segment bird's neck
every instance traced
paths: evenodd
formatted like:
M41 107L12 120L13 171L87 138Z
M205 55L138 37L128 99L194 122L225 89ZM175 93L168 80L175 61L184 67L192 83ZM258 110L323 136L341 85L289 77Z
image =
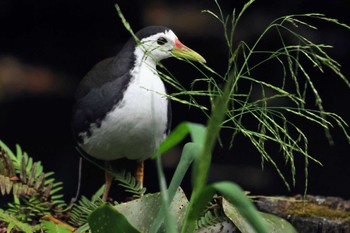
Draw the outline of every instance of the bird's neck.
M150 54L146 52L141 48L137 47L134 53L135 57L135 68L142 69L148 69L156 73L157 72L156 69L157 62L156 61Z

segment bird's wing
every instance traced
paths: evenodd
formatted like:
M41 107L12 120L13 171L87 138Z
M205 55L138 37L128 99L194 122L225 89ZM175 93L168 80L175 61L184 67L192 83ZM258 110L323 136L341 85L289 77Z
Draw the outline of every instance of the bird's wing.
M76 102L73 108L72 128L73 134L79 142L80 141L79 134L86 131L88 134L92 123L99 124L101 121L123 97L123 93L127 87L131 77L130 72L131 66L133 65L133 53L128 53L132 55L132 56L123 56L123 50L115 57L106 59L95 65L87 75L83 79L78 88L76 96Z

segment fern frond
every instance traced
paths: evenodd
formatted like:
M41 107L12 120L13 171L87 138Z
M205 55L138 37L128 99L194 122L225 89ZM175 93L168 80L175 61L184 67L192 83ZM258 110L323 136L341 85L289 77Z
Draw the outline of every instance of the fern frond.
M213 226L226 220L227 220L227 218L223 212L221 204L213 203L209 203L208 207L201 217L197 220L197 229L204 228L211 226ZM216 200L214 197L214 202L216 202Z
M1 194L3 195L13 193L13 195L18 196L16 197L22 196L31 195L36 192L36 190L28 185L21 183L17 182L17 180L15 179L11 179L11 178L6 176L0 175L0 182Z
M11 158L8 154L4 148L0 148L0 174L4 175L8 177L14 177L16 174L13 162L12 162Z
M71 216L69 222L71 224L75 226L81 226L87 223L87 219L91 212L92 212L102 204L103 202L101 198L94 195L90 201L87 197L83 196L81 198L78 202L73 205L71 212Z
M1 189L1 195L10 194L11 190L14 195L18 197L28 195L35 193L39 193L46 199L51 195L55 194L62 189L62 182L55 182L55 179L52 177L54 173L53 172L43 173L43 167L40 161L34 162L32 158L28 156L27 152L23 152L20 146L16 144L16 154L12 151L0 140L0 186L5 188Z
M37 226L32 226L28 224L24 223L20 221L14 216L8 213L7 213L0 209L0 220L5 222L8 223L7 232L14 232L11 230L15 229L22 232L27 233L32 233L36 231L37 230Z
M126 192L133 194L133 197L138 198L139 198L144 195L145 191L146 193L146 188L144 187L142 187L141 183L137 181L135 177L129 172L124 171L126 170L122 170L117 172L116 172L113 174L116 180L120 182L119 185L123 187L124 187Z
M9 203L6 212L11 214L21 221L28 223L37 222L43 215L50 214L54 215L60 213L67 206L63 200L63 195L59 194L63 187L62 182L57 182L53 177L53 172L44 173L42 165L40 161L34 161L27 153L23 152L20 146L16 144L16 153L12 152L0 139L0 181L1 195L5 195L14 194L14 203Z
M18 145L16 145L16 154L9 149L4 143L0 141L0 186L2 187L1 191L1 195L10 194L12 189L12 194L18 197L28 195L35 193L45 193L45 189L49 187L49 183L54 183L55 179L47 180L40 161L34 162L32 158L28 156L28 154L22 151L21 147ZM60 186L62 183L59 183Z
M13 182L9 179L11 178L1 175L0 176L0 190L2 195L9 194L11 191L13 184Z
M19 220L23 222L30 223L41 218L43 216L50 213L51 205L51 203L47 202L43 202L38 195L38 194L30 196L25 196L21 198L19 203L8 203L8 207L10 207L5 211L10 214L11 214L17 218Z

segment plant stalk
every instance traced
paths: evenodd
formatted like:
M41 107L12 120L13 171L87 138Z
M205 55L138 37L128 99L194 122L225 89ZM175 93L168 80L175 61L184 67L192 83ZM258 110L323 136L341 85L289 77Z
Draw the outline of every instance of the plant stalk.
M196 225L196 221L198 218L197 214L193 212L194 207L202 192L206 185L210 167L212 158L212 154L221 128L221 124L224 119L227 106L231 94L234 89L232 85L235 79L235 72L229 73L227 81L224 87L223 95L217 97L214 103L209 120L207 126L207 130L206 139L203 147L199 157L196 161L195 159L192 181L194 186L184 224L182 228L182 233L189 232L194 232Z

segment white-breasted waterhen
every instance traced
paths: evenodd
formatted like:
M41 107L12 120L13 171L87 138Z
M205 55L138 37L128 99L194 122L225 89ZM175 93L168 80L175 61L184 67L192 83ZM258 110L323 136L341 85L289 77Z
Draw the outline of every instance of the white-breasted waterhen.
M143 161L151 156L169 132L171 120L171 111L169 101L166 97L166 89L156 70L157 63L164 58L175 57L187 59L204 63L205 59L200 55L180 42L172 30L162 26L151 26L143 29L135 34L139 42L132 38L128 41L116 56L102 61L95 65L82 80L77 90L75 104L73 108L72 127L74 136L80 149L93 158L101 160L110 161L124 158L138 161L139 165L136 174L136 179L143 183ZM112 179L111 175L106 170L106 184L103 199L107 199Z

